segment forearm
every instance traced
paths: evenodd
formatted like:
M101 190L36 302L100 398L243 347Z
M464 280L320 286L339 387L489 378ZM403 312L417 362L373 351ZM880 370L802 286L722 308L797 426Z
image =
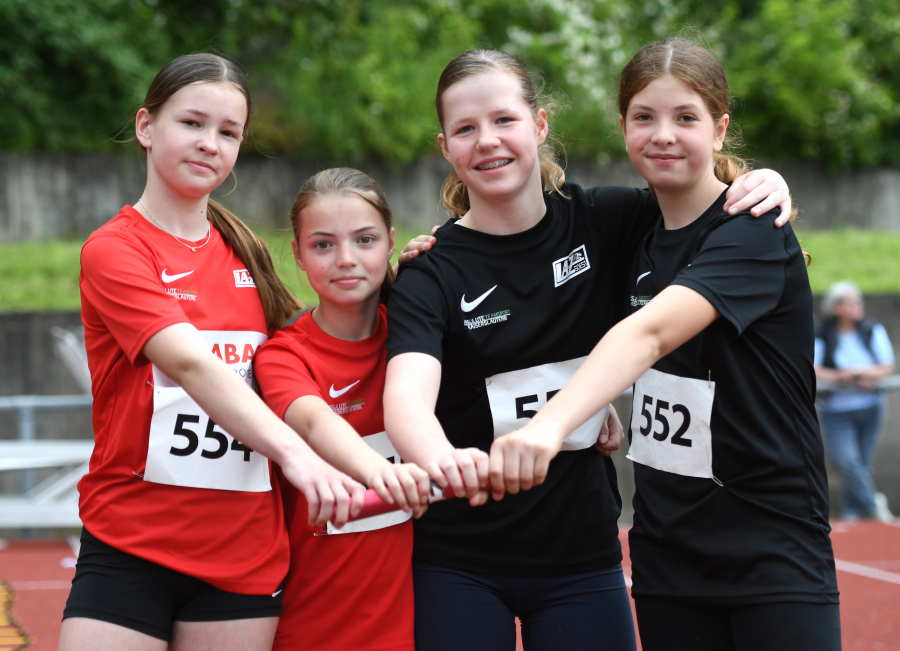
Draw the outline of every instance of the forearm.
M618 324L605 335L571 379L537 414L532 420L532 425L548 428L557 433L561 440L605 406L609 404L633 383L665 353L660 340L652 331L634 329L626 320ZM630 351L628 355L622 355L623 350Z
M861 374L865 375L871 379L877 379L886 377L892 374L893 370L893 364L877 364L868 367L864 367L860 369Z
M447 438L434 412L441 380L441 364L437 359L421 353L405 353L396 357L387 364L384 399L385 427L390 440L403 459L417 464L424 468L431 462L453 452L454 448Z
M331 465L364 484L369 484L374 473L390 463L369 446L348 422L333 412L323 400L314 396L304 396L291 403L285 414L285 422L307 442L314 452Z
M835 382L845 382L850 380L849 369L839 369L816 365L814 368L817 379Z
M241 442L280 465L284 465L292 458L302 458L315 455L309 446L272 412L249 386L217 358L211 355L199 355L194 359L181 364L176 371L169 370L167 374L191 396L212 420Z
M563 438L619 395L657 361L702 331L721 315L701 294L684 286L672 285L665 289L640 310L611 329L597 345L570 381L538 413L532 420L532 424L544 426Z
M409 393L414 388L396 384L390 388L386 388L384 397L385 425L390 440L403 459L425 468L429 463L453 451L454 447L447 438L434 412L415 400Z

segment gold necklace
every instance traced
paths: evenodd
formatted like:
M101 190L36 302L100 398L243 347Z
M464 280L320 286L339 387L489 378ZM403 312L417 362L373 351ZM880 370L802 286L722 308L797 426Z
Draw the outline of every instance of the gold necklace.
M186 243L180 238L171 233L155 220L150 213L150 212L140 198L138 201L146 212L148 217L159 229L173 237L178 242L184 246L191 249L194 252L206 245L210 241L211 235L211 226L208 225L208 232L206 240L200 246L192 246Z

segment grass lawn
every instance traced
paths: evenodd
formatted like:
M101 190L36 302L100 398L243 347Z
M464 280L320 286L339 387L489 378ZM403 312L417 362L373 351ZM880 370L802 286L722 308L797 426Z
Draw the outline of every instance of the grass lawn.
M78 285L80 241L46 241L37 243L0 244L0 312L69 311L80 309ZM834 231L811 231L799 234L804 247L814 258L809 272L813 293L822 294L833 281L848 278L856 281L866 294L900 293L900 232L878 232L855 230ZM308 306L318 302L305 279L295 266L289 245L290 235L286 232L267 232L262 234L270 246L278 273L294 293ZM415 233L397 230L398 247L403 247Z
M53 241L0 244L0 277L3 281L0 285L0 312L80 311L80 300L78 283L80 251L83 241L73 241ZM290 289L306 305L315 305L319 301L294 262L289 243L291 236L289 232L261 232L271 250L277 272ZM396 240L401 249L416 233L398 229Z

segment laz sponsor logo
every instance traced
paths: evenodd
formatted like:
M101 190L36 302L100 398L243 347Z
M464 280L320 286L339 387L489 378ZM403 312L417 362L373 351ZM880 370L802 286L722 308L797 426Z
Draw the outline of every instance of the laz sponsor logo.
M254 280L247 269L241 269L233 271L236 287L256 287Z
M574 277L590 269L590 264L586 252L585 245L581 245L570 253L567 257L561 258L553 263L554 286L558 287Z

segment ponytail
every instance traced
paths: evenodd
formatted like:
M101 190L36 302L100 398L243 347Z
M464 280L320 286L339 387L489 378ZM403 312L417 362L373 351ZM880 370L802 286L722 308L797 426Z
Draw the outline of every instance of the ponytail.
M735 154L720 152L715 154L714 159L714 172L717 179L724 183L730 183L740 176L748 172L750 168L747 162Z
M461 217L469 211L471 207L467 188L455 171L451 169L442 186L440 196L444 210L454 217ZM543 190L551 194L556 193L563 197L569 199L562 190L562 186L565 182L565 172L557 162L552 144L546 143L538 149L541 179Z
M270 334L281 327L296 311L304 309L302 303L294 297L276 274L271 256L267 245L233 214L213 199L208 199L207 214L212 226L216 228L241 261L245 264L256 286L264 311L267 329Z

